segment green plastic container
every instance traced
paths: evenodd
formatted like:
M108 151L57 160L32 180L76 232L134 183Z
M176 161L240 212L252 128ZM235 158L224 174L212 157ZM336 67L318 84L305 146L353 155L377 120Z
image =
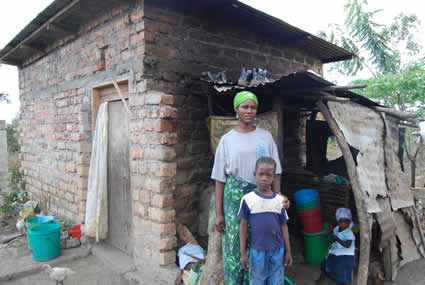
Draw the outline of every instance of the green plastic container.
M328 254L328 250L329 244L328 237L327 233L329 229L329 224L325 223L324 226L324 230L320 232L314 233L307 233L303 232L304 236L304 256L307 263L314 264L321 264L324 260Z
M27 233L28 247L30 249L32 249L31 240L31 234L30 229L34 227L35 226L42 224L46 224L53 223L55 220L56 219L52 216L36 216L26 220Z
M312 209L320 205L320 201L318 200L314 200L314 201L306 203L300 204L296 204L296 208L300 210L307 210Z
M35 226L30 229L31 235L31 240L33 251L33 256L35 260L40 261L47 261L55 258L59 256L61 251L60 242L60 234L61 226L58 224L41 224L36 226Z

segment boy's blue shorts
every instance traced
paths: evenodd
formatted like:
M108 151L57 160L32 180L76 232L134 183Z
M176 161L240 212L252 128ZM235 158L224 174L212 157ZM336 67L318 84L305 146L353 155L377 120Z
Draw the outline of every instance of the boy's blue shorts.
M257 250L250 248L249 263L250 285L284 285L284 248L278 248L270 250Z

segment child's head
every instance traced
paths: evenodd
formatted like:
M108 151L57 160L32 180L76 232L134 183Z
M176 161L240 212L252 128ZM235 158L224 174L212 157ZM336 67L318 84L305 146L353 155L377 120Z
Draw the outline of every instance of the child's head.
M271 186L272 183L275 176L276 167L276 163L273 158L269 157L261 157L256 162L254 175L256 179L258 187L264 189Z
M349 227L352 221L352 217L351 210L347 208L338 208L336 212L336 219L341 229L343 230Z

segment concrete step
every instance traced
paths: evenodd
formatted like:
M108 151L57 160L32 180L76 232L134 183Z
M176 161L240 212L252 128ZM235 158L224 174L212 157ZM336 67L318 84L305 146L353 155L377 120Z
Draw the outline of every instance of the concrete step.
M126 273L136 271L136 268L133 261L133 258L129 256L120 250L106 243L102 242L97 244L93 245L92 250L92 254L109 266L118 274L123 275Z

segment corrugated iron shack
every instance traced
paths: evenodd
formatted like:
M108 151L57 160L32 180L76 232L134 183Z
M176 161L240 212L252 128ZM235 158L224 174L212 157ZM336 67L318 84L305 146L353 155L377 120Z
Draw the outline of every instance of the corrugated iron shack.
M356 224L362 224L359 212L363 215L365 229L371 235L366 238L367 246L358 244L360 251L371 251L371 260L379 260L384 264L386 279L393 280L399 268L409 262L424 257L424 245L423 219L416 209L409 182L409 174L404 171L401 153L403 147L402 130L416 116L388 109L351 91L362 86L343 87L334 85L313 72L299 71L271 82L249 87L210 82L209 101L211 115L232 116L234 112L231 105L235 93L242 89L254 92L260 100L258 124L271 132L278 143L284 171L282 181L282 190L294 204L289 210L290 216L295 218L289 221L290 228L297 238L302 238L299 220L293 198L296 191L307 188L318 189L324 220L335 223L335 214L337 207L349 207L354 212ZM338 134L329 121L329 115L334 122L348 147L348 154L353 160L351 174L344 153L340 151L338 156L331 156L328 145L333 143ZM224 132L219 130L224 125L212 124L212 146ZM345 178L343 183L337 181L337 176ZM359 237L360 241L365 238L361 229ZM359 196L355 198L355 183ZM277 121L277 126L266 121ZM329 114L325 116L326 109Z

